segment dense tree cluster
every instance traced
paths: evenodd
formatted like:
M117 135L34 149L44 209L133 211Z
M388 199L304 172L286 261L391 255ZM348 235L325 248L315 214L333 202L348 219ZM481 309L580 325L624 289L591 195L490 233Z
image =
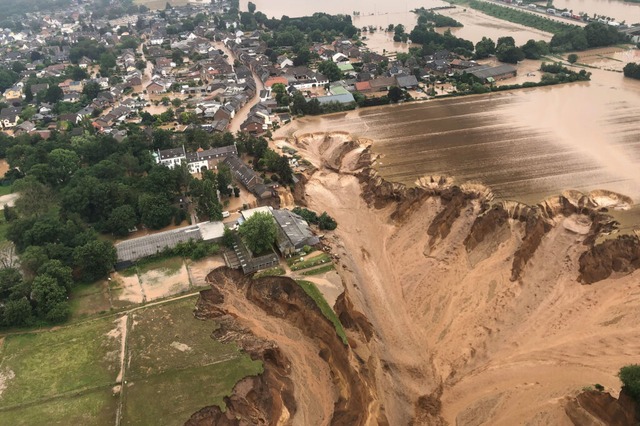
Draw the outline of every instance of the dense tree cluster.
M256 213L240 225L238 232L249 249L255 255L261 255L267 253L271 248L276 239L277 233L277 229L275 221L273 217L270 213Z
M445 49L469 57L471 56L474 48L473 43L467 40L456 37L448 30L441 34L435 31L432 27L425 24L419 24L413 29L409 35L410 40L414 43L418 43L423 45L422 50L422 55L430 55L437 51Z
M0 316L4 325L23 325L41 321L63 321L68 314L67 297L69 288L77 281L90 282L105 276L116 262L115 251L110 241L99 238L99 232L124 235L141 224L148 228L160 229L174 222L179 223L188 218L183 201L190 196L198 215L215 220L221 219L221 208L217 195L218 190L223 197L233 196L230 170L220 166L218 173L204 171L202 180L195 179L184 165L172 170L156 164L151 155L152 150L174 147L193 138L207 147L228 145L237 141L232 135L211 135L197 131L176 136L161 130L149 133L132 126L128 137L120 144L107 135L86 134L73 137L55 133L46 141L36 136L21 135L15 138L0 134L0 156L5 156L12 169L7 175L17 178L13 188L21 193L14 208L5 208L5 218L9 223L7 236L14 244L19 255L22 273L14 268L1 271L0 301L5 307ZM293 177L287 160L269 149L265 140L244 135L237 140L239 149L257 156L256 165L267 170L275 170L283 181L290 182Z
M415 11L418 15L418 24L422 25L423 24L431 25L437 28L444 27L462 27L463 24L448 16L443 15L430 10L428 10L423 7Z
M256 137L246 134L240 133L235 141L239 152L243 152L253 156L253 166L256 171L276 173L279 181L284 184L289 184L293 183L293 172L289 164L288 158L277 153L268 146L268 142L262 137Z
M575 50L579 51L597 47L608 46L627 41L627 37L622 33L618 31L615 27L598 22L593 22L583 27L573 27L554 35L549 45L553 51L570 51Z
M318 216L316 212L308 209L299 207L295 207L292 212L302 217L306 221L310 224L318 225L319 229L324 230L333 230L337 228L337 222L330 216L325 212Z

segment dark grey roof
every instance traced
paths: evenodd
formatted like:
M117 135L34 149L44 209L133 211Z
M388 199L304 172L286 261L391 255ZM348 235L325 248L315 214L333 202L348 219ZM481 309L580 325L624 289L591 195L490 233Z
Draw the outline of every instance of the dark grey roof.
M418 83L417 79L414 75L411 75L407 76L400 76L396 77L397 81L399 87L403 88L410 87L414 87L418 85Z
M235 155L228 155L225 160L225 164L227 164L238 180L242 182L244 186L251 190L258 184L262 183L262 179L258 176L256 172L250 168L239 158Z
M311 231L308 224L303 218L296 214L287 210L273 210L272 213L278 225L282 232L278 241L279 248L283 253L289 244L297 250L301 249L305 245L315 245L320 241Z
M159 155L161 160L168 159L183 157L187 156L186 155L184 148L185 147L179 147L181 148L176 148L163 150L159 151Z
M489 66L482 66L470 68L463 71L466 73L470 73L479 78L485 80L483 79L491 78L502 75L510 73L516 73L516 69L513 65L503 64L498 66L493 67Z
M192 240L201 240L202 236L199 228L196 224L188 227L158 233L147 236L132 239L115 244L118 262L131 262L149 256L156 254L167 248L174 248L178 243Z

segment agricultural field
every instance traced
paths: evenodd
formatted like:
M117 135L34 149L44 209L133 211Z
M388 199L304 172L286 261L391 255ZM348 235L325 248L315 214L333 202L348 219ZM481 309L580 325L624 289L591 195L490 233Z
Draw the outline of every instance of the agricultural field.
M212 270L225 264L221 256L213 256L197 262L185 261L179 257L173 257L145 262L118 272L112 273L110 279L87 285L81 285L73 289L70 300L72 311L72 318L78 320L94 314L100 314L112 311L119 311L132 308L142 303L155 301L179 294L196 291L206 286L205 277ZM0 236L2 228L0 222Z
M57 424L114 424L118 398L114 396L112 389L119 373L122 341L119 325L112 317L92 321L51 331L8 336L3 339L0 349L0 424L12 425Z
M210 337L216 325L211 321L199 321L193 317L192 312L196 298L191 297L139 310L131 314L131 329L129 333L127 353L128 367L125 374L125 384L123 396L123 425L153 424L158 425L181 425L196 411L206 406L223 404L222 399L230 393L235 383L244 377L262 372L261 363L250 359L248 355L241 353L236 346L219 343Z
M54 425L85 424L97 425L132 424L181 425L196 411L206 406L223 404L223 398L230 394L235 383L244 377L261 373L262 365L239 350L237 346L219 343L210 337L216 326L215 322L196 320L192 313L197 296L190 296L146 307L134 309L121 315L95 319L48 331L7 336L0 341L0 425ZM85 290L87 298L96 294Z

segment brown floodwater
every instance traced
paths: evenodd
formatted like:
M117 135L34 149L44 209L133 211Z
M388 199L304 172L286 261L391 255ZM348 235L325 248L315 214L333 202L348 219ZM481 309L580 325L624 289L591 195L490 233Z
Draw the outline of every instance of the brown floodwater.
M311 15L316 12L323 12L331 14L351 14L358 11L360 15L352 16L353 24L359 28L371 26L386 28L390 24L401 24L405 26L408 33L414 28L418 17L410 11L420 7L430 8L450 5L442 0L427 0L423 1L409 0L394 2L390 2L359 0L328 0L321 2L285 0L253 0L258 10L270 17L280 17L285 14L290 17ZM463 24L463 28L453 28L452 32L458 36L469 40L475 43L485 36L495 40L503 36L512 36L518 44L523 44L530 39L547 41L551 39L551 34L497 19L473 10L458 7L454 9L442 10L439 13L451 16ZM370 48L381 52L383 48L388 51L406 51L409 46L405 44L396 43L383 32L378 31L367 44ZM246 10L248 1L242 0L241 9ZM442 28L437 31L444 32L447 28Z
M462 97L385 107L364 109L320 118L305 118L296 121L292 127L283 129L285 134L321 131L347 131L356 136L373 140L373 150L381 155L376 167L385 178L411 185L419 178L428 175L447 175L459 183L474 182L489 186L498 198L534 203L568 189L575 189L585 192L597 189L604 189L628 195L637 203L640 198L640 129L637 118L640 112L640 82L626 80L618 73L594 70L594 81L553 87L519 90L507 93Z
M627 2L620 0L554 0L553 5L558 8L573 10L574 14L583 12L591 16L595 13L613 18L618 22L624 21L629 24L634 23L640 23L640 4Z

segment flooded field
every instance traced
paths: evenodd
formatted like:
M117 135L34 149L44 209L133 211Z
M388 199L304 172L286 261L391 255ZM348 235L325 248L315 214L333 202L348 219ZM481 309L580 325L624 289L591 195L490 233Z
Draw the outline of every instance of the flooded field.
M640 129L637 125L637 117L640 110L640 83L625 79L618 73L594 70L594 81L554 87L529 89L505 93L449 99L362 110L319 118L305 118L282 130L284 134L324 131L344 131L373 140L374 151L382 155L376 167L389 180L412 184L423 175L448 175L459 183L471 181L488 185L499 198L535 203L548 196L558 194L567 189L586 191L604 189L618 192L632 197L636 203L640 200Z
M288 0L254 0L258 10L270 17L280 17L285 14L290 17L310 15L316 12L323 12L331 14L351 14L356 11L361 13L357 16L352 16L353 24L359 28L371 26L386 28L390 24L403 24L409 33L415 26L418 17L410 11L420 7L431 8L435 7L450 6L445 1L437 0L394 2L371 2L364 0L352 0L348 1L330 0L321 3L311 2L296 2ZM450 16L462 23L465 27L452 29L453 34L477 43L484 36L489 37L495 40L503 36L513 36L517 44L523 44L530 39L547 41L551 39L551 34L497 19L463 7L458 7L454 9L441 10L440 13ZM379 31L372 36L367 35L370 39L366 44L372 49L380 52L384 49L388 51L406 51L410 45L393 42L392 38L383 32ZM241 9L246 10L247 1L241 1ZM447 28L439 28L438 32L444 32Z
M591 16L595 13L599 15L603 15L614 19L618 22L624 21L628 24L636 23L640 23L640 4L625 2L622 0L553 0L554 7L561 9L566 8L576 13L584 12Z

